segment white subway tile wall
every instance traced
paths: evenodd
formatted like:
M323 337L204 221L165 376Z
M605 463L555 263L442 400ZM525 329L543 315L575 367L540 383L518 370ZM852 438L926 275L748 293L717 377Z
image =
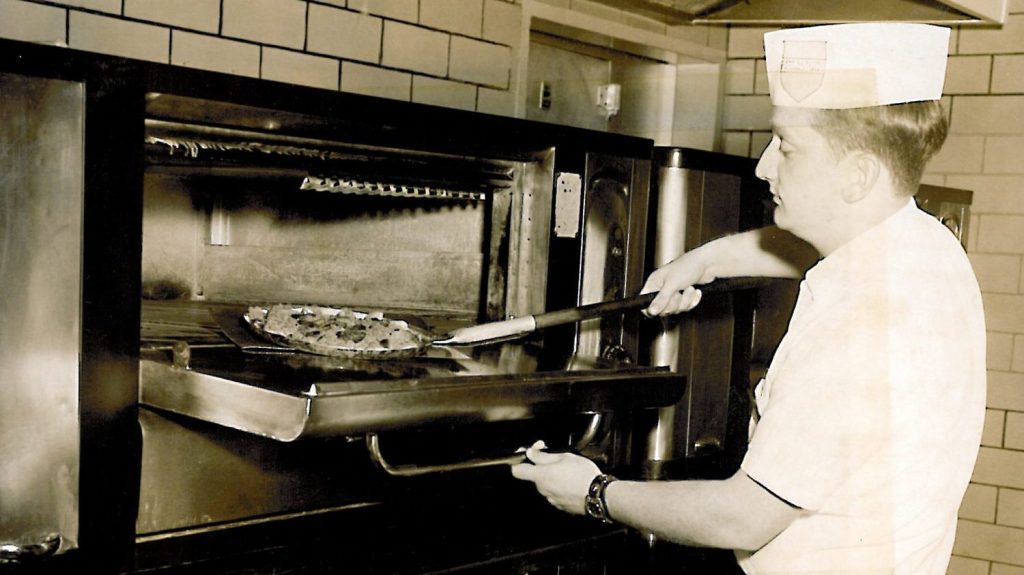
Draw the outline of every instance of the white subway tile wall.
M351 62L343 62L341 74L341 91L405 101L411 101L411 91L412 75L408 73Z
M97 11L113 14L121 14L122 10L122 0L53 0L51 3Z
M349 0L348 4L348 8L361 12L414 23L418 20L419 14L419 5L418 0ZM334 3L341 6L345 6L343 0Z
M518 46L521 41L521 27L508 24L514 22L520 22L522 18L522 9L519 5L510 3L504 0L485 0L483 15L483 39L509 46Z
M0 0L0 38L69 46L81 50L320 88L440 105L506 115L517 113L511 80L522 48L523 10L514 0L160 0ZM414 97L413 79L419 87Z
M222 0L223 20L221 33L225 36L289 48L302 49L305 42L306 30L306 15L308 3L302 0Z
M411 101L416 98L438 105L472 109L493 114L523 115L522 102L517 102L519 65L525 58L523 42L529 32L520 0L0 0L0 38L63 45L95 52L321 88ZM561 8L604 18L634 29L637 34L685 39L719 50L725 50L729 35L723 27L669 26L588 0L544 0ZM414 80L420 89L414 97Z
M972 519L981 521L994 522L996 515L996 507L998 491L997 488L991 486L971 485L967 491L960 512L962 518Z
M338 89L340 74L340 62L334 59L270 47L262 47L262 56L260 77L265 79L332 90Z
M412 101L420 103L466 110L474 110L476 106L477 91L474 86L426 76L414 76L412 84Z
M67 43L66 33L67 25L67 10L60 8L26 2L19 0L0 0L0 37L23 41L62 45Z
M1008 22L1001 28L953 28L943 103L950 116L950 135L942 151L930 162L924 182L973 191L973 199L967 249L982 288L989 339L988 369L989 394L982 448L971 486L961 508L959 533L948 575L1024 575L1024 160L1024 0L1010 0ZM762 41L765 29L729 28L727 89L722 138L724 150L757 157L768 137L763 127L770 110L759 106L753 97L767 93ZM746 89L750 67L754 70L753 89Z
M508 89L510 80L511 54L509 47L458 36L452 36L450 48L449 76L454 79L489 87Z
M990 85L990 76L992 68L992 56L952 56L948 58L944 90L944 94L981 94L988 93Z
M419 23L424 26L463 35L479 38L482 33L483 11L483 0L420 0L420 10Z
M69 34L68 43L70 47L75 49L156 62L167 62L170 44L170 33L168 29L152 25L84 12L71 11L69 17Z
M183 31L174 30L172 36L171 64L186 67L195 68L222 73L255 77L259 76L260 49L258 45Z
M726 69L726 94L749 94L753 93L755 78L755 60L743 60L738 59L727 62Z
M1006 412L1002 410L990 409L986 409L985 426L981 441L981 446L994 447L1003 447L1003 440Z
M1024 575L1024 567L997 563L993 563L991 567L991 571L990 575Z
M1014 337L1014 347L1010 370L1013 371L1024 372L1024 334L1019 334Z
M994 61L992 75L992 89L993 93L1024 93L1024 55L999 55L994 57Z
M131 18L209 33L216 34L220 26L221 0L163 0L156 2L149 0L125 0L124 7L124 16Z
M379 62L383 22L380 18L331 7L313 4L309 6L307 41L307 51L345 59L358 60L375 64Z
M962 575L989 575L990 563L986 561L970 559L954 556L951 561L948 572L949 574Z
M446 33L402 23L387 21L384 26L384 36L381 63L385 66L410 70L444 78L448 70L449 47L452 36Z

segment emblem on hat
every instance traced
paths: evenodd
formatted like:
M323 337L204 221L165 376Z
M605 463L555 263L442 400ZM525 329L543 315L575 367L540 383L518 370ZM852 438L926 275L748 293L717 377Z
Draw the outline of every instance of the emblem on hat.
M797 102L801 102L814 93L821 87L825 74L827 58L827 42L811 40L784 40L783 45L783 52L780 65L780 78L783 89Z
M941 99L949 42L950 28L927 24L895 22L866 22L817 26L786 28L765 33L765 59L770 98L773 105L821 109L843 109Z

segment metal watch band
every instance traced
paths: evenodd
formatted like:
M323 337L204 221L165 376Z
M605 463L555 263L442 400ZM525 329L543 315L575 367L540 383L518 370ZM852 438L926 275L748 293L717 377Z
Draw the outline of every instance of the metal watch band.
M605 492L609 484L617 479L615 477L607 474L598 474L592 481L587 491L585 502L585 511L587 515L606 523L613 523L609 516L605 497Z

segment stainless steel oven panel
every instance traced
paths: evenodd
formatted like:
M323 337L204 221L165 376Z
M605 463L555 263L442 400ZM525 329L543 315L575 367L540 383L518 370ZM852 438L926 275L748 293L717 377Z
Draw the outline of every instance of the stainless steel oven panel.
M2 563L19 555L51 552L64 551L78 546L79 432L79 358L82 333L80 317L82 280L84 86L79 83L0 73L0 295L0 520L0 544L4 544Z
M289 515L376 504L380 497L368 485L369 464L358 466L363 450L361 445L349 445L342 441L327 445L290 445L285 449L281 444L215 425L185 420L142 408L138 414L144 442L142 461L139 509L135 530L142 541L171 535L180 536L183 529L217 529L233 523L285 518ZM354 460L351 452L359 452Z
M315 383L305 390L290 392L269 389L153 360L142 360L140 402L150 406L285 442L309 436L346 436L439 423L495 422L527 419L552 410L567 413L617 411L670 404L683 391L666 369L632 368L609 370L558 371L523 374L483 373L469 376Z

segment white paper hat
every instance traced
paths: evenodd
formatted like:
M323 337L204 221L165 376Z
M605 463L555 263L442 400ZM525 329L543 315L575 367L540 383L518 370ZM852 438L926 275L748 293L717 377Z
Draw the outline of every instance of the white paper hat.
M854 108L940 99L944 82L950 29L938 26L906 23L856 23L788 29L766 33L764 37L767 69L771 99L774 105L826 109Z

